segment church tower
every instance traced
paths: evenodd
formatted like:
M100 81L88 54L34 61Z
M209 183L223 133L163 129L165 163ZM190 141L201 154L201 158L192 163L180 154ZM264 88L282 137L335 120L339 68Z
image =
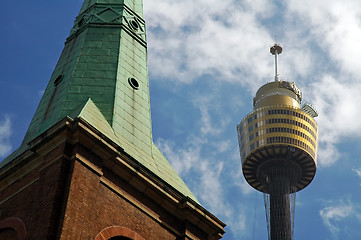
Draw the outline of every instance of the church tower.
M68 38L66 40L64 49L56 66L22 143L12 154L0 163L0 239L57 239L134 240L149 239L178 240L183 239L216 240L222 238L225 224L201 206L195 197L155 145L152 138L149 89L147 66L147 49L146 34L142 0L85 0Z

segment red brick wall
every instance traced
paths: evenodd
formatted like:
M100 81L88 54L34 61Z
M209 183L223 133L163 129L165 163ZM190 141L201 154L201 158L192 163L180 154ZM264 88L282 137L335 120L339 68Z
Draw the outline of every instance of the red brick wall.
M39 166L20 179L14 182L0 193L0 202L11 196L8 200L0 204L0 221L8 218L15 217L20 218L28 229L26 239L54 239L56 234L59 218L61 211L61 205L63 201L64 191L68 170L68 161L61 158L55 161L53 160L61 156L64 151L65 143L56 149L50 154L41 159L33 159L33 161L43 161ZM14 172L19 169L14 169L10 170ZM24 190L18 192L22 187ZM30 185L24 188L28 184ZM22 166L26 168L27 166ZM18 193L14 195L17 191Z
M0 205L0 221L7 218L14 217L20 218L25 224L27 231L26 239L60 239L64 240L85 239L94 240L104 229L114 226L128 229L141 238L152 240L177 240L186 239L178 233L185 232L185 227L196 235L205 236L199 229L189 226L170 213L164 210L161 202L156 202L137 190L124 180L115 174L109 169L101 169L102 159L94 154L90 150L80 146L70 148L63 144L42 158L34 159L33 162L43 161L38 167L0 192L0 203L31 182L30 185ZM82 155L86 161L90 162L101 170L100 174L95 172L78 160L74 160L75 153ZM128 197L124 197L103 183L105 181L111 182L114 187L126 192ZM136 200L137 204L131 202ZM201 237L198 239L207 239Z
M132 230L147 239L167 240L178 239L173 234L136 207L100 182L100 177L85 166L79 162L75 162L74 169L64 221L63 231L61 235L63 239L94 239L104 229L110 226L121 226ZM174 221L170 215L162 210L158 205L136 191L118 177L112 176L108 172L109 177L118 185L130 193L156 212L164 217L164 221Z

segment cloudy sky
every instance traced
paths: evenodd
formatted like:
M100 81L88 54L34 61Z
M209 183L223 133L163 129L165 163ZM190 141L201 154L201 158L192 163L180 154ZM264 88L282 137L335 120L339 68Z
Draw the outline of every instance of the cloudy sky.
M306 239L310 240L361 239L361 157L358 153L361 149L361 7L359 0L290 0L286 1L266 0L144 0L145 19L147 24L148 56L153 132L155 142L203 205L227 224L225 240L250 239L266 239L266 228L263 195L249 187L242 176L236 130L236 126L252 109L252 99L257 89L263 84L273 80L273 59L268 50L276 41L284 47L279 60L280 79L295 82L303 92L304 100L315 106L318 111L319 139L318 171L311 185L297 194L295 225L295 239ZM0 101L0 159L4 158L20 144L58 59L83 0L30 1L18 0L2 2L3 11L0 17Z

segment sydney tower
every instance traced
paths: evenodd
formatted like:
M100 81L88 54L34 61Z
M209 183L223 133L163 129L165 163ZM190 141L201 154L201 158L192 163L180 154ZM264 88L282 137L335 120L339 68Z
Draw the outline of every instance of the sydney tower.
M246 180L253 188L264 193L269 240L293 240L293 228L295 205L295 194L310 184L315 175L316 169L318 127L314 118L318 116L316 110L308 103L301 105L302 93L293 82L279 80L278 71L278 56L282 51L282 47L276 44L270 48L271 54L275 56L275 80L265 84L259 88L253 100L253 111L246 116L237 127L243 173Z

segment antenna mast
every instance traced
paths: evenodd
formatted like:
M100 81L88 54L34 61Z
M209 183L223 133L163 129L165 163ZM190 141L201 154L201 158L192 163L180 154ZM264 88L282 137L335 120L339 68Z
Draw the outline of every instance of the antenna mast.
M275 80L276 82L279 81L278 64L278 55L282 53L282 47L280 45L276 44L273 44L275 45L270 48L270 53L275 56Z

